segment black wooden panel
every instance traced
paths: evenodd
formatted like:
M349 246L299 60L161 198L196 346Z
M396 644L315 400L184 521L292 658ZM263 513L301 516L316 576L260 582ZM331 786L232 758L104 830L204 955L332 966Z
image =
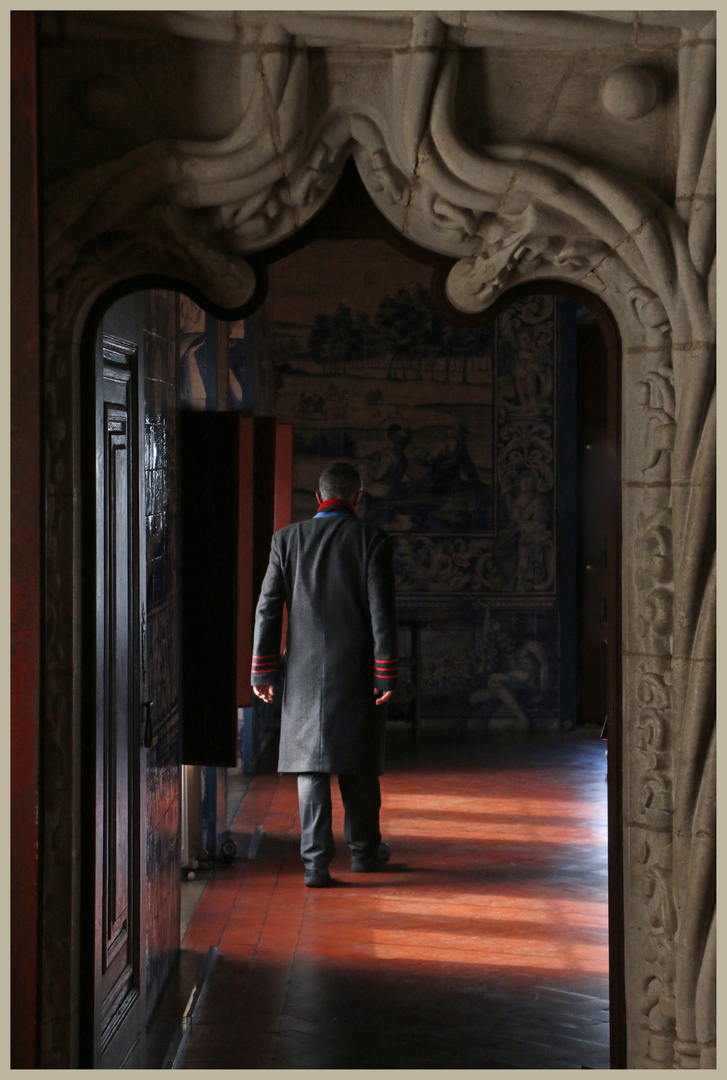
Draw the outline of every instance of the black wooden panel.
M105 715L104 853L104 975L114 966L123 968L129 961L129 896L134 884L128 878L133 865L130 855L133 790L130 785L133 774L133 734L131 730L133 678L130 645L133 638L132 618L133 606L132 578L129 572L132 549L130 501L132 488L126 411L106 406L107 558L106 644L107 704Z
M129 341L104 332L97 343L95 574L96 589L95 772L95 801L93 1030L88 1033L94 1067L119 1069L124 1061L142 1059L145 1037L145 958L142 946L143 870L140 853L145 844L145 816L142 788L147 781L142 772L139 731L141 687L140 638L140 580L143 564L140 533L140 484L139 389L142 366L133 306L128 305L129 326L123 323L124 310L108 316L103 327L129 330Z
M180 417L180 439L182 636L181 641L182 688L182 757L183 763L234 767L237 762L237 580L239 499L238 476L239 413L183 412Z
M180 419L180 454L182 583L182 761L187 764L235 767L237 760L237 708L251 704L250 670L255 606L268 561L275 517L276 424L274 418L251 418L232 412L182 412Z

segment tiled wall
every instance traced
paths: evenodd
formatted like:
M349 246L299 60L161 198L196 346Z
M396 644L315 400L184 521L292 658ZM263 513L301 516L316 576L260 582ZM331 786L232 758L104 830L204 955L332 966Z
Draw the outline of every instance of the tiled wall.
M180 863L179 840L180 797L179 662L178 625L179 620L176 419L177 395L177 294L156 289L141 296L144 305L146 533L147 557L147 635L148 695L154 703L153 714L155 741L147 756L147 888L146 907L148 1011L152 1010L179 949L180 927L179 898Z
M272 266L268 317L272 326L277 419L295 426L294 515L298 520L314 513L314 494L321 468L333 458L349 459L361 469L366 487L360 514L395 535L399 616L427 621L422 633L424 715L469 717L496 726L513 718L539 725L556 723L564 707L571 711L573 674L561 670L562 638L576 633L574 603L564 603L563 573L575 572L575 486L559 481L558 460L575 446L575 304L547 295L527 297L478 330L458 330L444 322L434 309L427 290L431 271L378 241L323 241L315 243Z
M179 404L182 408L202 410L235 410L253 413L253 354L254 320L220 321L210 316L187 296L180 296L179 318L180 354ZM226 366L228 393L226 401L218 401L218 367L222 365Z

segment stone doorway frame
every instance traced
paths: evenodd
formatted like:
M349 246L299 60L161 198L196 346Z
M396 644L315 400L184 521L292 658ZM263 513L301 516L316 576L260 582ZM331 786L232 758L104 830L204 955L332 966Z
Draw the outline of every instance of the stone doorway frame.
M619 816L623 832L627 1067L715 1067L715 897L715 514L714 24L681 31L679 89L682 136L675 207L638 185L546 147L495 147L478 156L464 144L454 126L458 48L477 46L476 18L469 43L432 12L412 15L408 48L392 49L390 76L406 107L382 129L355 94L314 118L317 132L303 158L284 148L307 117L313 46L334 54L342 39L338 27L302 12L294 33L284 25L285 13L243 15L258 28L257 71L277 78L252 156L236 165L247 185L258 186L253 214L209 228L187 210L215 204L209 171L229 166L230 145L156 143L47 189L45 210L44 495L45 512L44 783L42 1055L51 1065L55 1051L71 1062L78 1035L81 679L84 663L80 638L81 437L80 376L83 331L93 304L113 286L134 280L161 281L209 297L208 308L244 317L259 287L253 257L303 226L325 204L350 153L371 197L396 230L423 247L456 260L445 283L447 300L462 312L482 312L516 282L560 281L590 291L611 311L622 342L623 798ZM365 27L385 46L390 25L372 15ZM266 153L275 166L259 189ZM352 48L363 23L345 30ZM334 63L356 65L355 54Z
M449 303L445 285L456 260L433 253L402 237L372 202L350 158L330 199L315 218L289 238L249 259L261 286L247 307L251 315L260 309L267 293L269 266L320 239L380 239L413 260L431 266L430 294L438 311L450 324L469 329L488 323L519 298L534 294L553 295L571 299L589 308L598 323L605 345L608 389L608 439L618 456L621 448L621 399L622 347L616 319L597 295L579 285L544 277L533 284L512 284L483 313L464 313ZM609 583L608 606L616 614L611 624L613 635L608 654L609 715L611 732L608 745L608 841L610 1049L611 1068L623 1068L627 1059L625 973L623 823L619 812L623 801L623 766L624 748L621 704L622 678L622 613L621 520L619 515L614 534L609 540L609 565L614 567L614 580ZM267 405L274 413L274 401L267 399Z
M432 267L430 290L436 309L452 325L473 329L493 320L516 300L534 294L559 296L572 299L589 308L598 323L605 345L608 391L608 440L618 456L621 448L621 400L622 348L618 326L611 312L598 296L576 284L545 277L533 283L512 284L482 313L463 313L448 301L445 282L456 261L429 251L403 238L367 196L350 159L330 200L315 218L288 239L250 259L262 287L247 307L251 315L263 304L267 287L269 266L320 239L380 239L413 260ZM612 1068L627 1067L627 1023L625 973L624 878L624 829L620 811L623 804L624 737L621 706L622 678L622 610L621 524L620 513L613 536L609 538L609 566L614 567L614 580L609 582L608 607L615 615L610 624L607 679L609 691L608 794L609 991L610 1019L610 1059ZM274 402L267 402L274 412Z

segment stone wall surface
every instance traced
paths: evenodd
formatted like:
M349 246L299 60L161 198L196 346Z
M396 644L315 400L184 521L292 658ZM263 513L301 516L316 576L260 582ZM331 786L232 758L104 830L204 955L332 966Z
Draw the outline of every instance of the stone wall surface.
M240 310L259 289L257 254L298 231L324 205L351 154L375 204L405 238L456 260L447 280L447 297L460 312L482 312L515 283L557 278L600 296L615 318L622 345L623 605L623 803L628 1049L629 1067L714 1067L716 1054L714 913L715 457L715 33L713 12L275 12L55 12L45 16L41 58L54 128L74 131L75 158L48 135L46 169L46 711L46 881L57 882L71 921L75 881L70 826L79 779L74 749L79 729L78 418L78 352L81 330L92 301L114 282L141 273L164 273L202 290L213 303ZM215 58L172 91L162 74L171 55ZM45 1044L71 1046L57 1031L69 1023L58 1001L44 1016ZM73 951L45 940L46 970L74 971ZM135 96L145 103L145 125L134 121ZM121 41L128 52L125 63L108 63ZM164 60L143 66L144 50ZM517 99L522 123L511 126Z

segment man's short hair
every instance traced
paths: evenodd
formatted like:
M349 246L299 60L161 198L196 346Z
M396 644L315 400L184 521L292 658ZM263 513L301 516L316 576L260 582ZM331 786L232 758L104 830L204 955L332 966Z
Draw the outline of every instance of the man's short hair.
M346 501L351 501L359 491L363 489L362 477L356 468L346 462L336 461L327 465L322 471L319 481L319 490L324 500L334 498Z

